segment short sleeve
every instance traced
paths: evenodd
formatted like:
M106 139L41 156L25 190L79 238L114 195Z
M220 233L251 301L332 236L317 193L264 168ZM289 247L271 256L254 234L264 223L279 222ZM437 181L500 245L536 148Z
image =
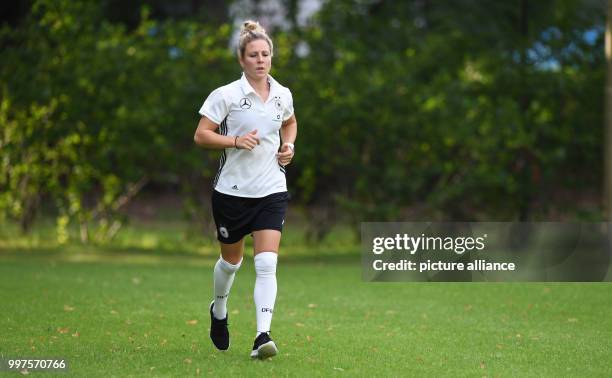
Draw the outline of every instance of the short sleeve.
M211 93L205 101L199 111L199 115L205 116L213 122L219 125L228 114L228 107L220 87Z
M293 100L292 95L289 89L286 90L287 94L287 98L288 97L286 105L284 109L283 117L283 121L285 121L289 119L294 113Z

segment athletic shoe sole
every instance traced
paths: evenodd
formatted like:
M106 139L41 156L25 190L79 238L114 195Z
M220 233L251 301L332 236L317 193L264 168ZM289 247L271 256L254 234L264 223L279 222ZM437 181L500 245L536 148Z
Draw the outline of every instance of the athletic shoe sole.
M252 350L251 354L251 358L255 358L263 360L274 356L278 354L278 350L273 340L259 346L257 350Z

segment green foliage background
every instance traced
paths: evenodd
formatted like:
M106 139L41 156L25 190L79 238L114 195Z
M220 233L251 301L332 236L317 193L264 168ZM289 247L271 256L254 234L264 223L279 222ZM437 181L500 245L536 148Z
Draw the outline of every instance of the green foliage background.
M315 238L320 238L330 224L342 219L350 222L407 219L494 220L600 216L598 205L603 165L604 1L579 0L506 2L461 0L451 2L405 1L327 1L306 25L295 23L274 32L275 50L273 75L292 90L299 124L298 153L288 172L289 185L294 194L294 204L303 205ZM191 19L154 19L146 6L134 28L106 17L102 3L84 1L37 0L21 23L0 29L0 213L3 220L16 219L28 231L37 215L48 211L56 217L58 240L67 241L69 224L79 225L82 241L111 239L126 219L121 207L144 190L170 186L184 199L186 215L208 222L207 194L217 168L217 152L197 149L192 138L198 120L197 109L212 89L239 78L240 70L230 44L232 25ZM595 198L596 206L590 213L581 210L578 198Z

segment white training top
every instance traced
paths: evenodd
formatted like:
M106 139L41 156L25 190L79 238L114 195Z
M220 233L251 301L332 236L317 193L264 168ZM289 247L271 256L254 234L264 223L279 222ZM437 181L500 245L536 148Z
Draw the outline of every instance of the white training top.
M281 85L269 75L270 92L265 104L243 74L240 79L214 90L208 97L198 112L218 125L220 135L241 136L256 129L260 142L253 150L225 148L220 159L220 166L213 185L214 189L222 193L235 196L257 198L266 196L270 194L287 191L285 172L285 168L279 164L276 155L281 144L280 133L282 122L289 119L294 114L292 94L289 89Z

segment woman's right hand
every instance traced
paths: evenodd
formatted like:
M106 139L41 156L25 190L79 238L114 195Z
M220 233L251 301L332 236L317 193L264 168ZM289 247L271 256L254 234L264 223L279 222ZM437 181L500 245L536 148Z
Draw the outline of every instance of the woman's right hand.
M236 148L241 149L251 150L260 143L260 139L257 135L258 130L256 129L252 131L239 137L235 139Z

